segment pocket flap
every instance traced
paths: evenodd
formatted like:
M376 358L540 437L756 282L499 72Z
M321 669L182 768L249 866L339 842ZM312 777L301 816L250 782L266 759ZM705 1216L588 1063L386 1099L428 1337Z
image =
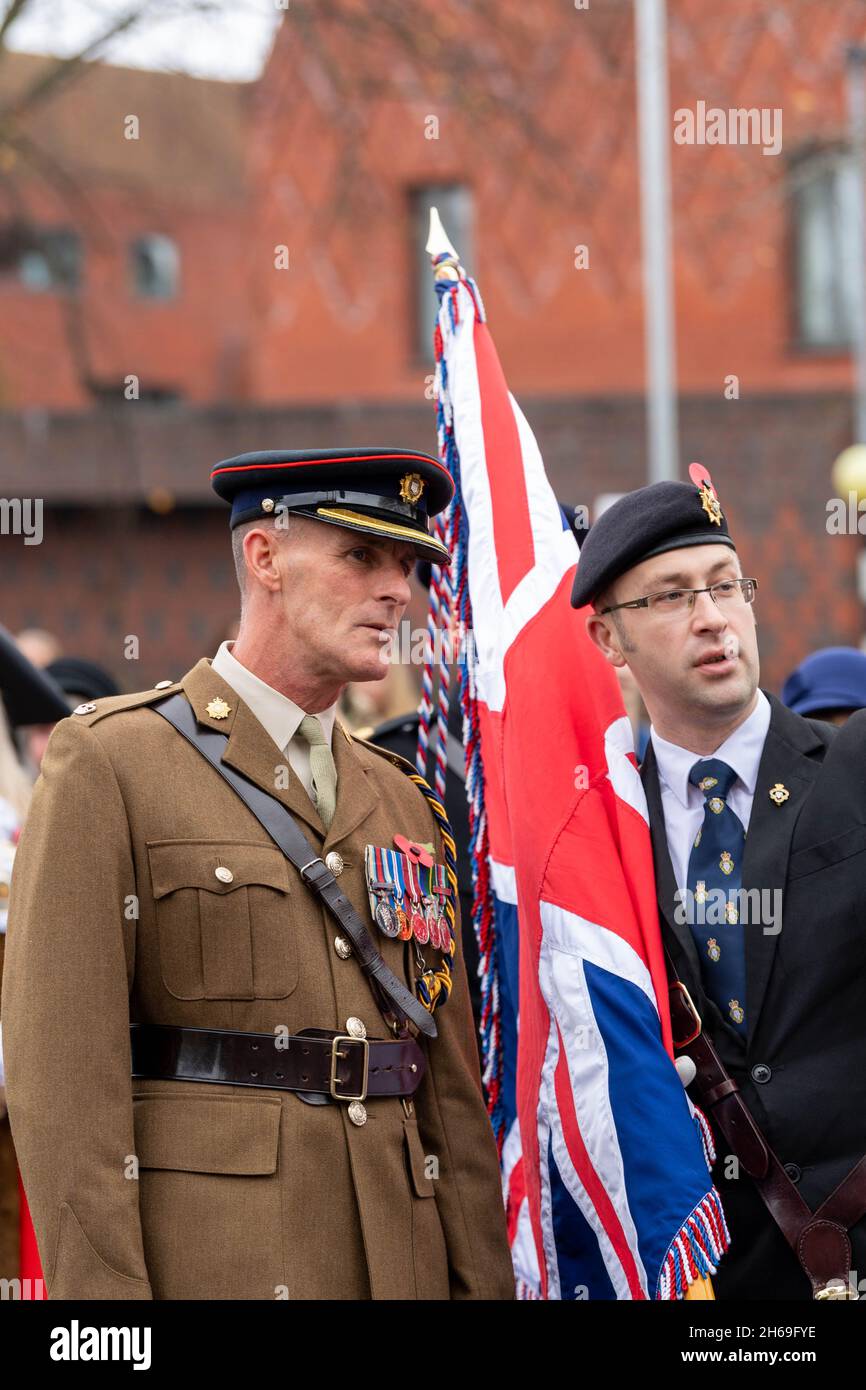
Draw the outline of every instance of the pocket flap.
M788 867L788 879L793 880L831 866L866 850L866 825L856 825L836 837L812 846L797 851L790 856Z
M256 883L288 893L290 886L287 860L279 850L266 844L240 844L236 841L173 841L149 842L147 847L154 898L158 899L180 888L197 888L218 894L229 893L240 887ZM217 869L228 870L232 876L227 882L224 875L217 876Z
M425 1157L422 1147L415 1117L403 1122L407 1164L414 1192L419 1197L431 1197L435 1195L435 1186L431 1177L427 1175Z
M138 1096L134 1100L134 1121L136 1153L141 1168L228 1174L273 1174L277 1167L281 1102L279 1097L194 1096L185 1090L183 1094Z

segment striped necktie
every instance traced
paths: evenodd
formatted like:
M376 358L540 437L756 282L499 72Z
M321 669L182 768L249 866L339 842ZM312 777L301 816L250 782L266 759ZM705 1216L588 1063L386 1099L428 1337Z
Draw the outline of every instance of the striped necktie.
M705 992L718 1006L723 1016L739 1034L746 1036L746 992L744 927L739 918L745 831L740 820L727 804L727 799L737 775L734 769L720 759L701 759L690 769L689 780L705 797L704 821L691 849L686 884L691 893L689 923L699 955Z

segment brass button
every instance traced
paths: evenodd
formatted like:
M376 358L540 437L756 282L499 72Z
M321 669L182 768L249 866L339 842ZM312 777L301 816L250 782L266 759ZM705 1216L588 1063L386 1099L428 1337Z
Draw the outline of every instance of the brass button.
M346 1025L346 1031L349 1036L361 1039L366 1037L366 1028L362 1020L354 1016L347 1018Z
M226 883L231 883L234 878L233 872L228 868L224 866L218 866L214 872L219 881Z
M164 689L169 687L175 683L170 680L162 680L156 684L154 688L158 690Z
M334 947L339 957L345 960L352 954L352 948L350 942L341 936L337 936L334 941Z
M342 873L344 866L344 862L342 857L337 851L331 851L325 857L325 863L330 872L336 877Z
M367 1112L365 1107L360 1101L353 1101L348 1107L348 1116L351 1122L357 1126L363 1126L367 1120Z
M269 513L273 512L275 507L275 501L269 497L262 500L261 504L263 512Z
M95 711L97 706L93 703L81 703L73 711L74 714L79 715L87 714Z

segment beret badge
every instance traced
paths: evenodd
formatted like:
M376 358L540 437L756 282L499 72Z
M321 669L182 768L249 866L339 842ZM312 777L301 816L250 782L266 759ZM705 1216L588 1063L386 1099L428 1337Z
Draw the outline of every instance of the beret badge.
M723 516L718 497L708 472L701 464L693 463L689 469L689 476L698 489L698 496L702 507L710 522L720 527Z

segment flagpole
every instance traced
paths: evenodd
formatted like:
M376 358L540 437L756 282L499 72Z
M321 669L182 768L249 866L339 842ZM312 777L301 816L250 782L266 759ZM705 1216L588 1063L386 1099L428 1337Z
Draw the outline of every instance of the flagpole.
M647 443L649 483L677 478L679 473L675 335L670 220L669 112L666 40L666 0L635 0L638 116L644 305L645 374L647 389Z

